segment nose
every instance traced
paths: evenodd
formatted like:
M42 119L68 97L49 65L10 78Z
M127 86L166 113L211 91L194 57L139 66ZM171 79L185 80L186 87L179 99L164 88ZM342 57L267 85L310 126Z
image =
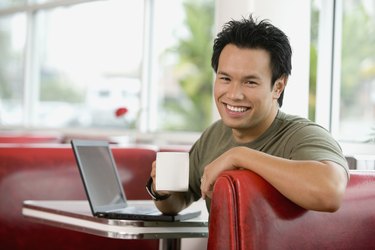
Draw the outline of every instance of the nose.
M242 100L244 97L243 90L242 92L242 87L240 83L232 82L229 86L227 93L228 98L229 98L233 100Z

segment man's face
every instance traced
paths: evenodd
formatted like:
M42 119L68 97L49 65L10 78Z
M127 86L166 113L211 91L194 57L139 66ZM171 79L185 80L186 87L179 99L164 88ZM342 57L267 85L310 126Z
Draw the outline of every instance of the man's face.
M232 128L235 134L239 135L241 140L251 140L255 139L269 127L273 120L277 112L278 108L277 100L285 85L279 83L275 84L274 89L271 89L271 84L272 74L270 66L270 55L266 50L260 49L239 48L231 44L225 46L220 55L214 88L214 96L217 107L224 124Z

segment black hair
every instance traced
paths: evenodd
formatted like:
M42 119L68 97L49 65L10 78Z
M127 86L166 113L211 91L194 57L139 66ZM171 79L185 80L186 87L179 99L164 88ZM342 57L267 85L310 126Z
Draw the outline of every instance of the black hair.
M253 18L251 14L248 19L243 18L242 20L238 21L232 20L226 23L223 28L214 41L212 58L211 59L211 65L215 72L217 72L220 54L225 46L229 44L232 44L240 48L255 48L263 49L270 53L272 76L271 90L277 79L283 76L288 77L291 73L292 66L291 63L292 50L287 36L279 29L273 25L267 20L263 20L257 23ZM284 91L283 91L278 100L279 106L282 107Z

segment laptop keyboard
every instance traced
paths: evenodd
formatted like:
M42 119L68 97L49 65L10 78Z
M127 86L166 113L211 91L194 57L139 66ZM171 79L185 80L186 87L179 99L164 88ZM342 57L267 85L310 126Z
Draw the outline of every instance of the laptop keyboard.
M119 210L116 210L121 213L141 214L147 214L160 213L158 209L154 207L146 206L130 206Z

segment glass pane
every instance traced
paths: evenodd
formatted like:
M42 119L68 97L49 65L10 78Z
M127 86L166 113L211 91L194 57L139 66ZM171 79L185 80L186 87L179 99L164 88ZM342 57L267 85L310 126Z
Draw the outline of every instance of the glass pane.
M29 1L27 0L1 0L0 3L0 9L5 9L5 8L17 6L26 4Z
M342 140L357 141L375 141L375 45L375 2L371 0L343 0L342 51L341 80L340 136Z
M312 0L311 3L311 32L310 55L310 64L309 87L309 110L308 114L310 120L315 121L316 97L317 72L318 46L319 21L320 7L321 0Z
M34 116L35 126L61 127L104 127L134 128L140 108L141 72L143 37L143 1L99 1L90 3L39 12L37 17L39 32L36 43L39 47L40 72L39 77L40 87L38 108ZM117 118L115 111L119 108L129 111L124 115Z
M210 64L213 38L212 34L214 19L214 4L213 0L199 0L193 1L171 0L164 0L162 1L157 1L155 7L155 20L154 27L156 36L154 43L157 61L158 83L158 130L179 131L202 131L211 121L212 99L212 78L213 74Z
M22 121L23 111L24 67L24 50L26 35L26 16L22 14L5 17L0 19L0 125L8 126L9 125L21 125Z

